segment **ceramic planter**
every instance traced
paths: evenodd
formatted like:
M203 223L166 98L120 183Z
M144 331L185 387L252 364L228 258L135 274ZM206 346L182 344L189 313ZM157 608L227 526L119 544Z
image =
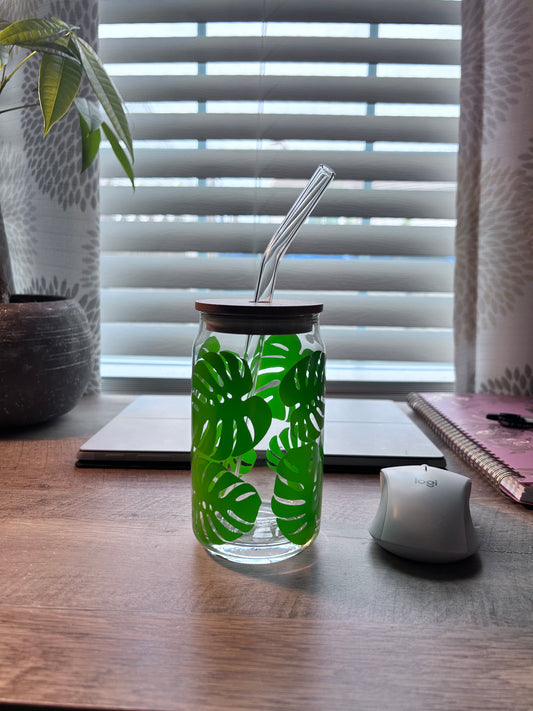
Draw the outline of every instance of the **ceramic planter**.
M62 297L13 295L9 303L0 303L0 427L28 425L42 422L63 414L71 410L84 393L90 377L91 367L91 346L90 328L84 312L76 301Z

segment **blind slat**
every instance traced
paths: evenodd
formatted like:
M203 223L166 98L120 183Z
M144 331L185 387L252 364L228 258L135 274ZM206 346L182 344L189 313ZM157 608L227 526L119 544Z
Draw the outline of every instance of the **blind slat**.
M241 37L237 43L234 37L173 37L167 38L129 38L113 40L103 38L100 42L100 55L105 62L114 63L229 62L297 62L376 63L447 65L458 65L460 61L460 42L456 40L444 40L371 38L315 37Z
M162 148L136 151L135 172L137 177L175 177L178 173L182 177L212 178L235 177L261 177L283 179L301 179L302 175L312 174L317 164L325 163L335 170L337 180L358 181L454 181L456 176L456 155L452 153L343 151L319 150L298 151L262 150L258 156L257 150L232 149L224 150L209 149L204 151ZM116 177L124 174L110 149L102 152L101 170L103 177Z
M416 259L390 258L331 259L318 257L313 259L291 259L287 255L280 264L277 284L280 289L292 289L308 290L310 284L319 291L332 289L352 291L439 292L451 292L453 279L453 264L446 260L427 258ZM101 278L103 287L121 287L148 288L155 285L160 288L203 289L253 289L259 268L259 256L250 256L196 257L172 253L167 254L132 253L128 255L103 254L101 262Z
M299 189L279 188L179 187L138 187L133 195L130 187L105 187L101 188L101 210L103 215L124 214L144 214L245 215L284 215L300 193ZM451 188L439 190L373 190L329 188L313 212L313 216L353 216L365 218L384 217L451 219L455 214L455 190Z
M451 294L403 293L360 293L322 292L319 298L325 307L320 321L324 325L379 326L385 327L452 328L453 300ZM195 322L197 315L191 293L175 289L113 289L103 289L102 298L102 317L107 322L155 323L160 322ZM251 299L251 291L223 290L213 290L202 292L201 297L211 299L222 298ZM279 299L314 300L317 295L312 291L293 291L277 289L277 295Z
M322 333L329 359L352 360L355 352L360 360L378 360L387 361L393 359L406 361L429 362L444 362L452 359L453 349L453 337L450 329L394 329L333 327L323 326ZM184 324L179 328L173 324L114 324L103 324L102 333L102 348L107 355L134 355L180 357L190 357L192 344L197 332L197 324Z
M376 141L450 143L457 143L457 119L453 117L379 116L304 114L291 115L285 114L187 113L140 113L131 111L128 116L134 139L143 140L195 139L199 140L216 139L261 139L280 140L289 139L312 140Z
M101 239L103 252L133 251L170 252L177 251L262 253L276 228L274 224L225 222L127 221L104 220L101 224ZM307 222L289 249L292 254L357 254L381 256L419 256L450 257L454 252L454 226L368 225L340 225L316 224Z
M300 22L399 23L460 24L460 4L444 0L404 0L400 3L389 0L331 0L326 3L321 0L285 0L281 3L277 0L263 0L257 3L246 0L232 0L228 3L215 0L158 0L156 12L154 5L141 0L100 0L100 22L105 23L197 22L226 22L241 21Z
M454 78L443 78L436 82L434 78L391 77L285 76L245 76L196 75L168 76L159 76L155 82L152 76L115 76L114 81L124 100L129 102L188 101L275 101L364 102L371 103L388 102L399 103L454 104L458 102L459 80Z

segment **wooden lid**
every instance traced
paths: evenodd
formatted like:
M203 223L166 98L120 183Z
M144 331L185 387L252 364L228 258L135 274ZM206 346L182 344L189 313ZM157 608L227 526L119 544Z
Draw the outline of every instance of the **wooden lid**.
M263 318L290 318L320 313L323 309L323 304L314 302L283 300L274 300L270 302L255 302L244 299L208 299L195 301L195 309L204 313L223 316L247 316Z

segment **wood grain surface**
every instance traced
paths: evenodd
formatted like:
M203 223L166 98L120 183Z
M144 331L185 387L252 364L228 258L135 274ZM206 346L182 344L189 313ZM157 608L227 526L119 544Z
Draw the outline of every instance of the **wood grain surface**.
M212 559L194 539L191 527L189 472L184 471L75 469L77 447L127 401L103 396L86 399L73 413L47 426L0 435L0 703L73 708L233 711L256 709L304 710L385 709L530 711L533 697L533 512L503 497L473 473L472 514L481 539L480 553L465 562L445 565L416 564L387 554L372 541L367 529L379 502L379 481L375 475L326 474L322 530L314 545L293 559L270 566L241 566ZM449 469L470 473L443 446Z

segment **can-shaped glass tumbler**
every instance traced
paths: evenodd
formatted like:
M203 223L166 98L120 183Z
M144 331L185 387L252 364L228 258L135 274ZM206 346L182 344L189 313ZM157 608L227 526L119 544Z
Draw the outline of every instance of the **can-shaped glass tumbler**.
M210 553L236 562L262 564L288 559L310 545L319 533L322 498L325 352L319 329L319 316L323 304L292 301L253 302L244 300L199 300L194 306L200 313L200 326L193 350L192 393L192 450L191 454L193 531L196 537Z

